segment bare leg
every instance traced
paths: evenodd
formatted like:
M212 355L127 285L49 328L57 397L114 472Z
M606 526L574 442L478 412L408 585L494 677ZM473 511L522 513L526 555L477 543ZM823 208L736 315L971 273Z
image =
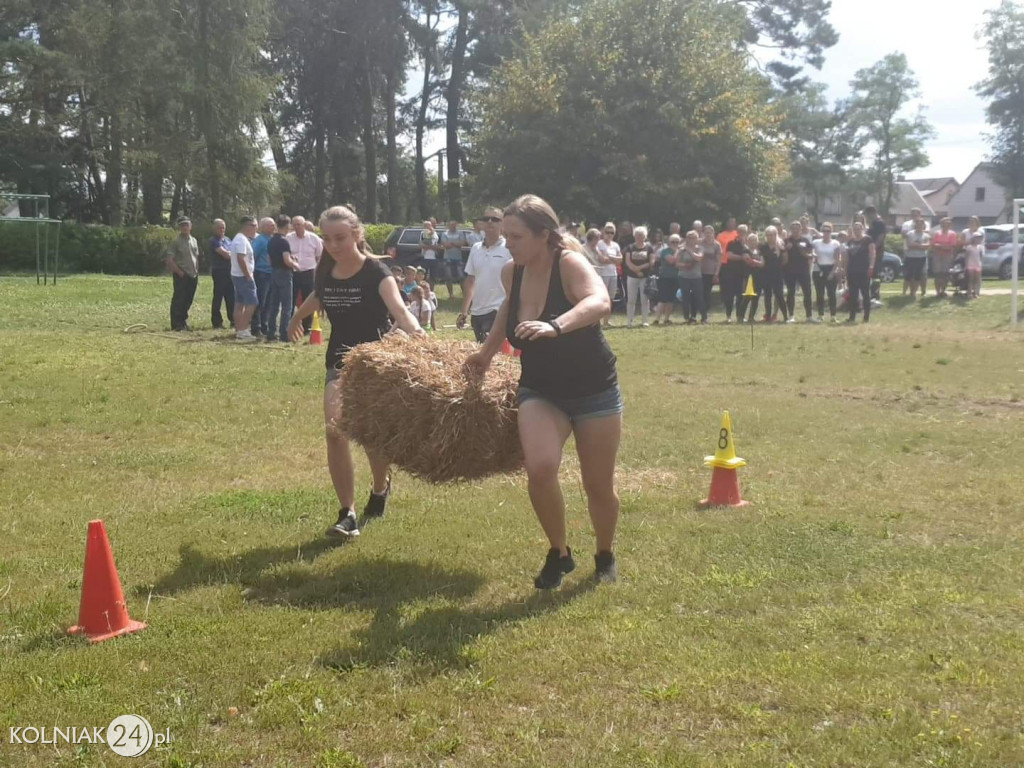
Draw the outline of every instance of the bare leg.
M597 552L611 551L620 508L619 500L614 487L616 458L621 436L622 416L616 415L579 422L573 427L580 464L583 484L587 496L588 510L595 532Z
M564 444L571 431L571 425L566 415L544 400L534 399L523 403L519 408L518 419L521 443L523 447L530 499L540 523L550 543L551 548L557 548L562 556L566 555L565 505L559 482L558 475Z
M327 384L324 394L324 410L328 465L332 481L341 507L352 510L354 503L355 469L349 442L344 436L340 428L341 409L340 382L336 380Z

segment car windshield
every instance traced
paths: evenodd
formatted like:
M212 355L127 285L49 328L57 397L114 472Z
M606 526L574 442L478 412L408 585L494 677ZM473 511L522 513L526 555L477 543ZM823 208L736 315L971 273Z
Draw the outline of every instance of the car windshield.
M422 230L421 228L406 228L402 234L400 239L400 243L405 244L418 244L420 241L420 237Z

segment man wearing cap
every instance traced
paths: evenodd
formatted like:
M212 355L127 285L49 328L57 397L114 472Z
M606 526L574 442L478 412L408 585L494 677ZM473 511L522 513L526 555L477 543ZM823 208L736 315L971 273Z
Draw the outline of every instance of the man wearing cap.
M198 282L198 261L199 253L197 241L191 235L191 222L186 216L177 220L179 234L169 245L166 252L166 263L172 273L173 289L170 309L171 327L172 331L191 331L187 323L189 310L193 302Z

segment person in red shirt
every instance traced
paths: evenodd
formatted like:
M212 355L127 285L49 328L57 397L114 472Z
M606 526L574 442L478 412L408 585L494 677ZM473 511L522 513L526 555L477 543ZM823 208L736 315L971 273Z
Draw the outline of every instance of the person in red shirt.
M948 282L949 272L958 243L958 234L951 229L951 219L947 217L941 220L939 231L933 234L931 240L935 290L937 297L947 297L946 289Z
M737 222L735 217L729 217L723 230L717 235L716 239L722 247L723 257L727 252L729 244L735 240L739 235L737 228Z

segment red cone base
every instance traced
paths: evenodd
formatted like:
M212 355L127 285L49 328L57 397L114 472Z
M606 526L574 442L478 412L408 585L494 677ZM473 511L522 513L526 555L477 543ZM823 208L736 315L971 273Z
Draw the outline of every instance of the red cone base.
M311 330L309 342L310 345L322 345L322 330Z
M517 357L521 357L521 350L515 348L511 345L507 339L503 341L501 350L503 354L510 356Z
M714 467L713 470L711 487L709 497L700 502L700 507L714 507L725 506L732 507L745 506L750 503L741 498L737 470L718 467Z
M117 636L142 630L147 627L145 623L134 621L129 617L122 589L103 522L97 519L89 522L79 618L78 624L68 630L69 634L82 634L91 642L97 643Z

